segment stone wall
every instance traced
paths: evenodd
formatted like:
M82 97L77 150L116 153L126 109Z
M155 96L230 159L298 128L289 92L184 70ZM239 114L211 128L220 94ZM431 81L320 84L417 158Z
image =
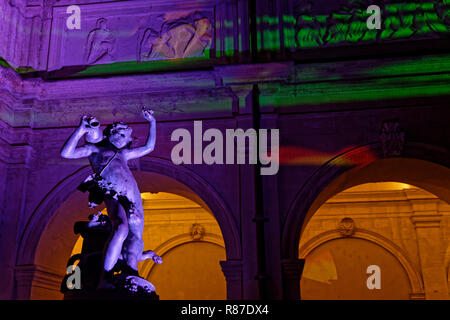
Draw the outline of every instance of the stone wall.
M291 18L302 13L287 1L156 1L150 9L146 1L82 2L80 6L87 14L80 31L64 28L64 10L72 1L10 1L1 3L2 14L0 55L4 60L0 69L0 218L1 250L2 298L30 298L31 288L54 283L63 271L60 267L76 241L70 226L82 217L85 200L75 189L90 171L87 161L65 161L58 155L62 146L84 114L93 114L104 125L120 120L132 124L136 146L146 141L147 124L140 115L141 105L154 108L157 121L157 143L153 154L131 164L142 190L174 193L204 202L219 223L225 244L226 261L221 264L227 283L227 296L234 299L281 298L298 299L302 261L298 259L298 245L302 228L317 208L316 204L340 191L340 186L379 181L394 175L401 181L426 188L445 202L450 200L448 171L450 132L448 126L449 71L448 44L438 31L418 40L414 37L394 43L374 42L367 46L344 41L338 46L324 44L310 50L288 39ZM172 164L170 154L175 143L170 138L174 129L183 128L193 134L193 120L202 120L203 128L231 129L259 127L280 130L280 169L276 175L260 177L253 165ZM81 44L97 31L105 40L105 46L88 45L86 61L81 58L86 51ZM166 41L168 35L181 40L189 50L167 50L175 42ZM264 47L269 38L278 44L272 49ZM149 174L160 183L151 185ZM139 52L139 35L145 40ZM124 24L124 34L116 33ZM58 266L55 271L46 264ZM161 184L168 189L158 190Z

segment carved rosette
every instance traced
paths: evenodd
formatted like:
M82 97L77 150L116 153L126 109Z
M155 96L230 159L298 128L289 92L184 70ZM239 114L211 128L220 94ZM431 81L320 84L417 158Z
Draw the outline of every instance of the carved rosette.
M338 226L338 229L340 233L343 237L350 237L354 234L355 230L355 224L353 219L351 218L346 217L341 220Z
M205 234L205 229L201 224L195 223L194 223L191 228L190 233L192 240L198 241L202 240Z

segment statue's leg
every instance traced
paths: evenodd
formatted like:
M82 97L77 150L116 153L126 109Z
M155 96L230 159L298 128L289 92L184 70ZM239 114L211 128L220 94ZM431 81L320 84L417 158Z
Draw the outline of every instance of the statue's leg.
M108 215L112 223L113 230L111 237L107 244L106 249L104 260L104 270L108 272L112 270L117 262L121 254L122 248L125 240L129 234L128 221L126 213L124 209L117 200L111 199L105 199L105 203L107 208Z
M145 250L147 251L143 251L139 258L139 261L144 261L148 259L152 259L155 263L160 264L163 262L162 258L155 253L154 251L150 250Z
M135 212L128 217L128 225L129 231L128 236L125 241L123 251L122 253L128 266L132 269L137 273L138 269L138 263L142 253L144 247L144 243L142 237L144 225L144 217L143 210L136 209Z

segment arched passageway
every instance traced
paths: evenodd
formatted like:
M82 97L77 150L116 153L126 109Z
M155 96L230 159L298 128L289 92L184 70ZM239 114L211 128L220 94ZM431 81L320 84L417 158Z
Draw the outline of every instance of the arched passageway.
M291 205L283 228L282 239L282 263L285 274L283 284L285 298L296 299L300 296L299 277L298 269L290 266L304 263L299 257L306 257L299 250L300 239L313 216L326 201L345 190L365 183L384 182L397 182L412 185L432 194L446 203L450 203L450 170L447 166L448 157L438 150L430 147L411 144L410 148L405 148L404 157L388 158L383 159L380 153L379 146L375 145L370 148L357 148L337 157L317 170L315 174L300 189ZM422 238L431 236L425 232L432 229L422 228L427 225L440 225L446 222L438 217L433 216L428 219L428 212L420 205L420 201L413 201L414 210L418 213L410 220L413 227L420 231L417 237ZM343 165L347 156L363 156L368 151L380 158L367 164L351 168ZM448 294L441 292L445 289L436 289L433 280L429 280L423 279L424 284L425 298L438 298L441 294L447 298ZM442 275L439 283L447 283L447 275ZM442 165L422 159L438 159ZM421 252L430 251L425 246ZM432 268L432 266L424 266L420 268ZM412 292L412 299L416 296ZM435 291L440 293L435 296Z
M448 299L447 273L448 265L444 264L445 251L450 241L450 205L434 195L420 188L408 184L392 182L380 182L363 184L344 190L326 201L314 214L303 231L299 247L299 258L306 260L300 284L302 299L422 299L426 298L439 299ZM373 268L377 268L378 287L370 284L374 281Z

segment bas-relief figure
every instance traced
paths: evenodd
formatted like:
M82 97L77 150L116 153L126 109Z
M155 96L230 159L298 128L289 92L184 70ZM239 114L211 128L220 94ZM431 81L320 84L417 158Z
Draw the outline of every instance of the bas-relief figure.
M209 47L212 40L212 24L205 14L199 11L195 11L186 15L175 13L158 15L151 18L151 25L146 28L140 40L137 56L137 60L171 59L202 56L205 49Z
M96 28L90 31L88 35L85 47L85 53L84 57L85 61L89 64L95 63L105 56L110 56L114 60L113 52L115 48L116 42L115 36L111 30L107 26L107 19L103 18L98 19L96 24Z
M153 151L156 138L156 121L151 110L143 109L143 116L150 124L148 137L145 146L132 148L132 129L126 124L122 122L117 122L107 126L103 133L100 132L100 124L95 118L83 116L79 126L64 145L61 152L62 157L69 159L88 157L94 172L78 188L82 191L89 191L89 206L94 207L104 202L112 225L112 232L104 250L103 273L99 285L99 289L114 289L119 285L126 287L131 291L135 291L138 287L143 288L148 292L154 291L154 285L139 277L138 268L138 262L151 258L156 263L162 263L162 259L151 250L143 251L144 243L142 237L144 222L144 214L141 196L136 182L127 164L128 160L139 158ZM120 276L121 281L117 282L118 276L114 274L119 265L122 272ZM81 138L86 135L86 143L79 147L77 145ZM91 224L95 225L98 219L93 219Z
M212 42L213 27L207 12L197 11L187 12L174 12L150 16L148 25L144 29L138 37L136 60L141 61L184 58L191 57L200 57L204 55L204 51L209 48ZM113 31L110 30L107 25L107 19L103 18L99 18L96 23L96 27L90 31L87 37L85 45L84 60L87 64L94 64L99 62L108 56L112 60L116 60L116 53L119 49L125 52L127 48L119 48L120 42Z

